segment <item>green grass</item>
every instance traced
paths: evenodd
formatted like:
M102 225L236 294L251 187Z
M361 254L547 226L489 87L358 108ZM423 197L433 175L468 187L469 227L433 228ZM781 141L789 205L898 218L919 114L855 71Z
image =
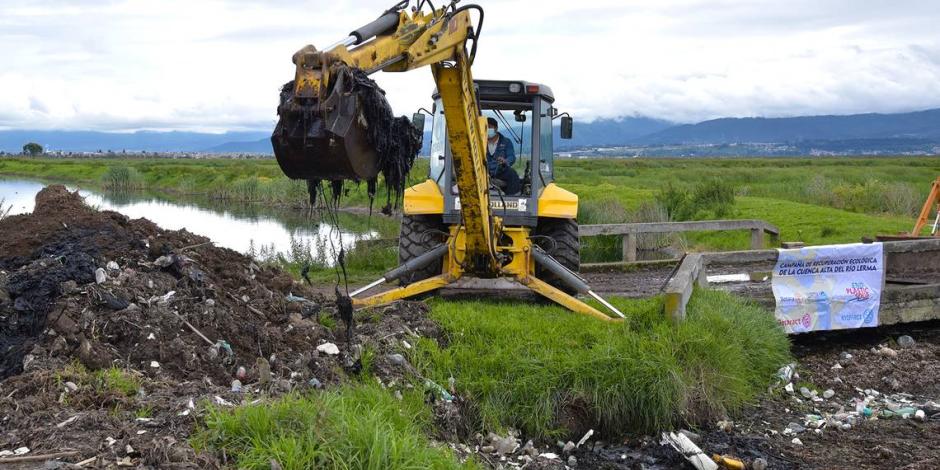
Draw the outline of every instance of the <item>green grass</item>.
M305 182L287 179L273 158L233 159L222 158L208 159L181 159L146 157L82 158L17 158L0 158L0 175L27 177L53 181L88 184L108 189L114 183L133 182L134 189L144 189L179 195L200 195L220 200L298 206L304 205L308 199ZM347 183L342 199L350 206L368 206L365 184ZM416 166L411 184L424 179L427 173L427 161L421 161ZM385 202L385 194L381 190L376 198L376 206L381 207ZM130 174L130 177L116 176L114 172Z
M411 358L426 375L441 384L455 376L457 392L467 397L473 405L472 419L479 428L489 430L510 426L522 429L527 435L551 438L566 436L579 426L596 428L606 436L655 432L681 425L693 425L733 413L764 389L778 367L790 360L788 339L769 313L720 292L697 291L689 305L687 321L676 327L663 318L661 300L613 300L629 317L624 324L606 324L566 311L559 307L524 303L456 302L434 301L431 316L443 326L447 336L447 348L441 348L432 340L420 340Z
M693 198L707 197L723 202L729 187L735 192L733 204L698 205L687 200L685 217L706 218L761 218L781 228L783 241L800 240L810 243L842 243L859 241L860 237L911 229L915 213L926 197L931 182L940 172L940 157L831 157L819 158L682 158L556 160L557 183L579 195L581 203L580 223L610 223L645 220L641 213L670 187ZM273 159L197 159L133 158L66 159L61 158L0 158L0 174L104 186L114 168L124 168L133 174L134 185L176 196L200 196L222 201L252 201L266 205L303 205L307 199L304 183L286 179ZM689 234L686 238L693 249L746 249L749 245L747 232ZM619 240L614 238L586 241L584 261L609 261L619 253ZM364 185L348 184L343 206L367 206L368 202ZM427 172L427 160L419 160L409 178L411 184L423 180ZM382 231L383 237L393 237L397 230L390 221ZM385 204L381 190L375 208ZM388 256L382 258L390 268L394 261ZM720 188L708 186L720 181Z
M232 410L212 406L208 409L204 428L191 440L196 450L212 450L234 460L239 469L271 469L271 460L276 460L284 470L316 468L355 469L439 469L478 468L474 462L461 464L447 447L433 444L424 433L431 428L431 412L424 402L423 393L417 390L405 390L400 402L389 391L374 383L343 386L339 389L302 395L290 395L269 403L243 406Z

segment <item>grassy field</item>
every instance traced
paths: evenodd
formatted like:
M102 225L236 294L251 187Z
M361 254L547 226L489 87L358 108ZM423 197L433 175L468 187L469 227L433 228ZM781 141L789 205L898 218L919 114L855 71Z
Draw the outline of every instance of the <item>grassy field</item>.
M404 390L400 401L374 381L367 384L353 384L331 391L301 395L293 395L265 404L244 406L232 411L211 405L203 430L191 440L196 449L222 451L242 469L271 469L273 459L285 470L299 470L315 468L352 469L470 469L479 468L472 460L462 465L448 448L432 445L427 433L432 427L430 410L425 404L422 389Z
M817 244L854 242L866 237L909 230L934 178L940 173L940 157L856 158L850 157L806 158L615 159L557 160L556 182L578 194L581 200L579 219L581 224L727 218L753 218L766 220L781 229L781 240ZM197 196L216 200L299 206L307 202L306 184L286 179L273 159L179 159L133 158L91 159L0 158L0 174L79 183L107 189L161 191L174 197ZM747 232L693 233L680 238L642 237L640 247L655 248L669 243L688 250L723 250L748 248ZM607 261L620 252L619 238L585 240L584 262ZM347 185L343 204L348 207L368 205L364 185ZM420 159L409 178L413 183L422 180L427 171L427 162ZM394 262L394 256L382 252L377 259ZM384 195L379 194L376 206L384 205ZM384 236L397 230L382 230Z
M201 431L191 440L197 449L224 453L241 468L270 468L270 459L276 459L284 469L321 468L477 468L477 462L459 463L447 447L430 442L434 427L427 401L425 378L446 385L453 376L456 394L465 400L461 409L471 433L504 432L511 427L543 442L576 438L589 427L610 438L656 432L681 426L693 427L732 416L766 387L780 366L791 361L788 339L769 314L720 292L698 290L690 303L688 321L676 327L663 317L661 299L636 300L612 299L629 317L623 324L607 324L551 306L523 303L432 301L432 316L445 330L445 342L422 339L410 350L402 349L422 375L384 389L368 374L333 390L291 395L272 402L229 409L211 406ZM394 398L392 389L401 391L401 399Z
M763 389L778 368L789 360L789 342L770 314L719 292L702 290L692 297L687 321L677 327L663 317L661 299L612 301L628 315L628 322L616 325L604 324L593 319L574 315L560 307L527 303L459 302L433 302L432 317L446 329L448 343L445 349L430 341L421 341L413 355L417 364L432 378L443 383L455 376L458 391L472 399L475 423L481 430L512 426L534 436L552 439L567 437L592 427L607 435L654 432L680 425L695 425L732 414Z

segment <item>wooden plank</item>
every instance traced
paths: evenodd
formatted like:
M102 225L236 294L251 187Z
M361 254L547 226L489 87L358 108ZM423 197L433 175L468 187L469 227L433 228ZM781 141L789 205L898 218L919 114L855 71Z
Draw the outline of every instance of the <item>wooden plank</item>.
M669 280L664 291L664 312L666 316L676 323L684 321L686 314L686 307L696 285L708 284L704 277L705 272L704 265L704 257L700 254L696 253L687 255L673 276Z
M762 220L745 219L741 220L718 220L675 222L660 222L644 223L583 225L579 227L579 235L583 237L605 235L620 235L646 233L667 233L697 231L713 231L758 229L775 236L779 235L778 228Z
M761 229L751 228L751 250L760 250L764 248L764 231Z
M625 262L635 262L637 259L637 235L632 233L628 233L623 236L622 244L623 243L622 249L623 255L622 260Z

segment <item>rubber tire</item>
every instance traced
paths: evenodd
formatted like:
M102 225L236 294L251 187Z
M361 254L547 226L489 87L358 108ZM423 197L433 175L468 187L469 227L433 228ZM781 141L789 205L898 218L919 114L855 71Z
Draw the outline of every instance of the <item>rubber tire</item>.
M447 232L440 216L426 215L403 215L401 225L399 241L399 261L400 265L429 251L440 243L440 237L425 235L428 231L436 231ZM443 260L433 262L427 266L399 279L399 285L405 286L421 280L442 274Z
M580 243L577 219L540 218L536 227L532 233L536 236L550 238L554 243L538 238L534 240L539 246L568 269L576 273L580 270ZM536 264L536 277L573 296L577 291L567 286L558 278Z

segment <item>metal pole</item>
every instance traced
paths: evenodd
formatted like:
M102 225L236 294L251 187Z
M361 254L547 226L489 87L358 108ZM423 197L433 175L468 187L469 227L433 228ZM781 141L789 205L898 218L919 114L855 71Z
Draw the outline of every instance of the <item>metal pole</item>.
M612 311L620 317L625 319L625 315L621 312L615 307L611 304L602 298L591 290L588 290L588 294L607 308Z
M349 297L354 297L359 294L369 290L385 282L387 278L383 277L351 293Z
M343 40L333 44L327 47L324 51L330 51L340 46L344 46L348 47L356 43L357 39L355 36L349 36Z

